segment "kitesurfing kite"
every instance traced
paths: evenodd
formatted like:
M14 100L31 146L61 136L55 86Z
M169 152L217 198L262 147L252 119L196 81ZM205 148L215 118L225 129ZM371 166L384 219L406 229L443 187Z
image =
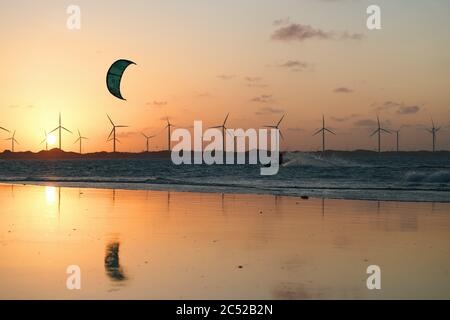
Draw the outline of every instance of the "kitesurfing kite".
M128 66L132 64L137 64L129 60L121 59L113 63L109 69L107 74L106 81L109 92L116 97L120 99L125 100L122 95L120 89L121 80L124 72Z

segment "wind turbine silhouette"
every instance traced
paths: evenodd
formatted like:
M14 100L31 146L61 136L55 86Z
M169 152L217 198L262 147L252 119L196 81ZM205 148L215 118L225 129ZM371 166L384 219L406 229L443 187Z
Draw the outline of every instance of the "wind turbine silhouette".
M285 116L285 113L277 123L274 127L274 125L265 125L264 127L278 130L280 136L283 141L284 139L284 137L280 129L279 130L280 125L283 120ZM277 149L279 150L279 146L277 145ZM277 143L278 145L278 140L277 138ZM280 162L281 164L281 159Z
M9 133L11 132L7 129L2 127L0 127L0 130L2 130Z
M381 151L381 136L382 132L384 132L390 134L392 133L388 130L381 127L379 116L377 116L377 120L378 128L370 135L371 137L375 135L376 134L378 134L378 153L382 152Z
M326 129L324 116L323 114L322 121L323 119L322 124L323 122L322 128L316 131L313 135L314 136L315 136L320 133L322 133L322 153L326 152L325 151L325 133L328 132L334 135L337 135L334 132L327 128Z
M224 121L222 125L211 127L210 128L218 129L222 129L223 146L223 151L225 154L225 132L227 132L226 123L229 117L229 112L226 116Z
M116 137L116 129L119 128L125 128L129 126L121 125L115 125L113 121L111 119L107 113L107 116L109 120L113 127L107 139L108 143L109 141L113 141L113 151L115 154L116 150L116 142L120 142Z
M399 129L395 130L392 131L396 134L396 152L399 152L399 137L401 129L401 126Z
M174 125L170 123L169 118L168 116L166 119L167 123L167 125L163 130L167 128L168 130L168 151L171 151L171 128L176 126L174 126Z
M72 132L66 128L62 126L61 119L61 113L59 113L59 125L58 127L54 129L50 132L48 133L50 134L58 130L59 132L59 149L62 150L62 130L64 130L72 134Z
M79 154L82 154L82 140L88 140L88 138L87 137L83 137L80 132L80 130L78 130L78 135L79 135L78 139L74 142L74 144L78 142L79 142Z
M48 151L48 135L46 131L44 130L45 139L40 142L40 145L42 145L45 141L46 151Z
M15 143L19 144L19 143L15 138L16 131L15 129L13 134L10 138L4 139L6 140L10 140L12 145L11 151L14 153L15 149Z
M146 139L146 151L148 154L149 150L149 140L155 137L156 135L149 136L145 135L147 134L141 133Z
M431 129L426 129L428 132L432 134L432 151L435 152L436 138L436 133L440 131L441 127L436 128L435 124L433 119L431 117L432 127Z

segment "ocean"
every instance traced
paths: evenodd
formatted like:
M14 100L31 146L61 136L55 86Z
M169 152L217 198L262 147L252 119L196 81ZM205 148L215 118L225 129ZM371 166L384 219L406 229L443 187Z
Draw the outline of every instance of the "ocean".
M226 193L265 194L338 199L427 202L450 202L450 153L446 152L437 153L419 152L404 153L342 152L328 152L324 157L317 153L289 152L284 155L284 162L276 176L260 176L260 165L186 165L176 166L168 159L152 159L50 160L43 161L29 160L0 161L0 183L47 184L74 187L148 190L163 190Z

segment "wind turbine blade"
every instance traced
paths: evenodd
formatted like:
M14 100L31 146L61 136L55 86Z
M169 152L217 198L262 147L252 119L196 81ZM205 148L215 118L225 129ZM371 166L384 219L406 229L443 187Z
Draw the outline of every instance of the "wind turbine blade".
M49 134L50 134L58 130L60 128L58 127L49 132Z
M6 131L7 132L11 132L7 129L2 127L0 127L0 129Z
M437 131L441 130L441 127L437 127L439 128L436 128L435 132L439 132Z
M336 135L336 133L331 130L327 128L324 128L326 131L334 135Z
M119 125L114 127L118 128L127 128L130 126L121 125Z
M381 128L380 130L386 133L391 134L391 131L387 130L388 129Z
M110 133L107 139L108 139L108 142L109 140L113 134L115 129L116 128L113 128Z
M80 141L80 138L76 139L78 140L75 140L74 144L75 144Z
M73 134L73 132L72 132L66 128L65 127L61 127L61 129L65 130L65 131L70 133Z
M374 131L370 136L371 137L378 133L380 130L381 129L378 129Z
M285 140L283 135L280 129L279 132L279 133L282 140Z
M223 125L224 127L228 119L229 115L229 113L228 113L223 123Z
M312 135L315 136L323 131L324 129L323 128L318 130Z
M47 139L43 139L45 140L41 141L39 145L41 145L45 142L46 142Z
M267 125L263 127L267 128L271 128L276 129L279 127L271 125Z
M111 124L114 126L114 124L109 115L107 113L107 116Z
M216 129L223 128L222 124L221 126L208 127L210 128L208 129L212 129L212 128Z
M231 137L233 137L233 136L229 131L229 129L225 128L225 132Z
M285 116L285 113L278 122L276 126L276 127L280 127L279 126L283 120Z
M79 128L78 131L79 137L81 137L81 134Z
M13 139L15 143L20 144L16 139Z

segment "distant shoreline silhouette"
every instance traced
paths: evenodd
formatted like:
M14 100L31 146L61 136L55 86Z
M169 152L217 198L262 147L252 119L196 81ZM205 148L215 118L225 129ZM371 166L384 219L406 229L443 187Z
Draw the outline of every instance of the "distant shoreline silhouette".
M157 159L162 160L171 158L171 152L167 151L135 152L106 152L106 151L82 154L75 152L66 152L56 148L48 151L43 150L38 152L33 152L29 151L23 152L13 152L6 150L0 153L0 160L80 160L85 159L89 160L128 159ZM379 152L372 150L360 150L346 151L340 150L312 151L284 151L281 153L293 153L300 152L327 156L347 154L362 154L375 155ZM421 150L417 151L383 151L379 154L384 155L401 154L406 155L411 154L418 155L423 154L424 156L441 155L450 155L450 151L445 150L432 152L432 151ZM249 154L248 150L245 154Z

